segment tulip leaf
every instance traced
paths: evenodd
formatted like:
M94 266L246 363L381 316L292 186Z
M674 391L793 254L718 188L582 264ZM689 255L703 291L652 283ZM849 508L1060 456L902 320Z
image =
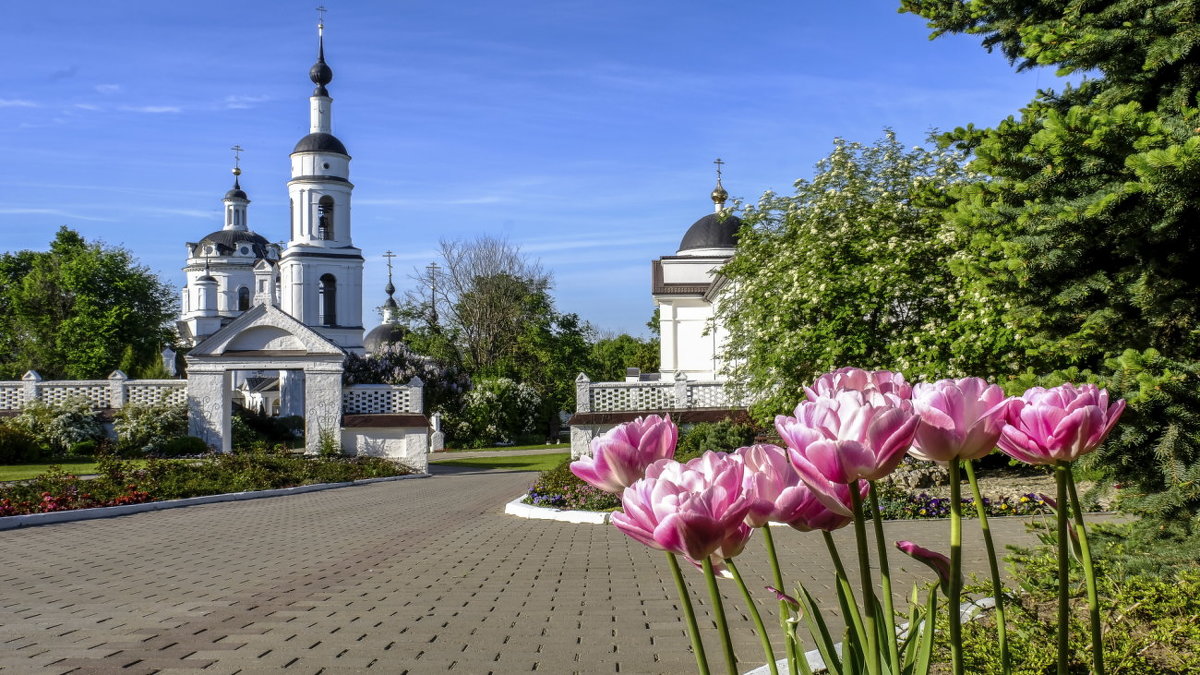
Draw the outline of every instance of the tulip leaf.
M842 671L841 663L837 656L835 644L821 613L814 599L803 585L798 585L798 597L803 606L802 614L827 669L830 673ZM797 660L798 664L803 663L803 668L808 669L806 658L802 653Z

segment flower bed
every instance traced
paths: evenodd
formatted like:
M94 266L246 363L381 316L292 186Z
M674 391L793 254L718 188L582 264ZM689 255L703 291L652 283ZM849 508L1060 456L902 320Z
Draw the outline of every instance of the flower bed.
M54 468L32 480L0 485L0 517L142 503L208 495L290 487L319 483L346 482L360 479L411 474L413 469L389 460L369 457L329 458L298 456L281 449L219 454L192 461L146 460L141 466L132 462L108 458L99 461L99 476L87 480Z

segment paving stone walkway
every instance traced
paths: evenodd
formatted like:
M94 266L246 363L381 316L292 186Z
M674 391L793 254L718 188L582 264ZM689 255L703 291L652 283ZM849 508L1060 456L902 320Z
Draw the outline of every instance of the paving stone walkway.
M367 485L278 498L216 504L0 532L0 670L15 673L255 673L259 672L510 673L688 673L695 669L662 552L648 550L608 526L519 519L502 514L503 504L521 492L533 478L532 473L433 466L434 478ZM827 603L833 600L827 554L818 535L776 530L789 578L803 581ZM763 662L735 587L724 587L743 672ZM887 536L945 549L946 522L889 523ZM754 540L739 565L753 587L766 586L768 573L760 542ZM983 571L986 565L973 521L967 521L968 570ZM897 589L904 593L914 579L927 577L924 569L897 554L888 558L903 571ZM1029 541L1021 521L1003 518L993 526L1004 542ZM847 558L852 550L851 531L837 533ZM699 601L700 620L711 626L707 601ZM711 641L709 661L720 666L720 649ZM687 575L694 590L704 591L699 573Z

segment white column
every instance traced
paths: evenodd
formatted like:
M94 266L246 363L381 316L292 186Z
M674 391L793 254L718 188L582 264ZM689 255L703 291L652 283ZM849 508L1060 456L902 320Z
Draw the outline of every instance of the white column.
M225 371L197 372L193 369L188 372L187 400L188 406L189 435L200 438L208 445L222 452L232 451L230 378Z
M309 368L304 371L306 451L311 454L317 453L322 430L336 438L340 444L342 413L342 372L340 367L336 369L315 369Z

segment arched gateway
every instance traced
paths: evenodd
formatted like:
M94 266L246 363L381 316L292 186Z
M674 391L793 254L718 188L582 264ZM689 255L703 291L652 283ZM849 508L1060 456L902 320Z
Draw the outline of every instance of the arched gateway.
M258 304L201 342L187 354L189 434L201 438L210 446L227 453L232 447L231 419L233 390L232 375L235 371L281 371L282 396L293 405L302 397L307 452L316 453L322 432L340 436L342 417L342 372L346 352L336 344L283 311L269 304Z

